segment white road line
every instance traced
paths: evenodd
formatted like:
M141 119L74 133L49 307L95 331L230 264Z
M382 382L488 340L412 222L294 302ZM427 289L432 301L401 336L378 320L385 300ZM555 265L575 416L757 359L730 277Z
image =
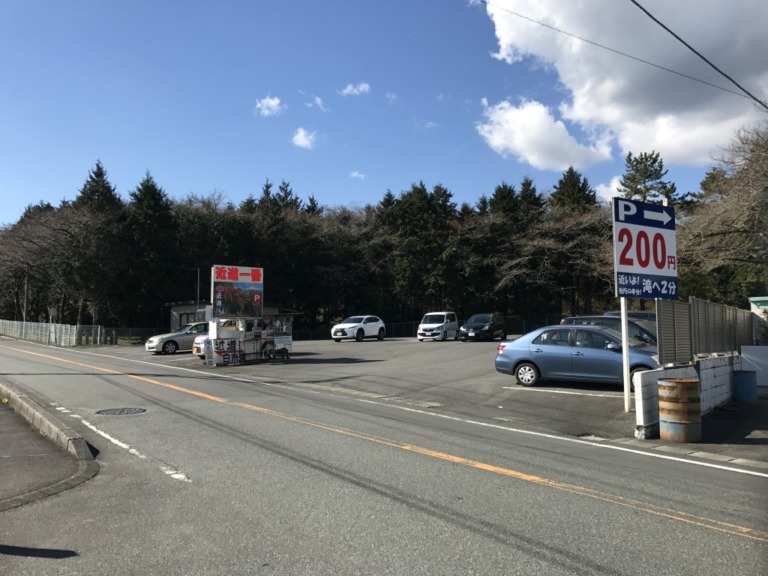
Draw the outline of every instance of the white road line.
M696 461L685 458L656 453L603 443L594 442L583 439L513 428L495 424L477 421L400 406L390 406L392 408L474 425L527 435L584 445L599 448L610 449L639 455L695 465L755 476L768 478L768 473L759 472L722 465ZM354 399L360 402L389 406L373 400Z
M115 445L125 450L129 453L143 460L150 460L157 461L157 459L146 456L126 443L121 441L95 426L86 420L81 416L77 414L73 414L72 411L65 407L54 404L56 410L64 414L69 414L70 417L79 420L85 426ZM176 480L190 483L191 481L185 474L167 465L161 465L160 468L165 474Z
M192 481L184 474L179 471L167 466L161 466L161 470L166 474L177 480L178 480L190 483Z
M505 386L504 385L503 389L528 392L540 392L556 394L560 394L584 396L600 397L619 398L623 398L623 394L619 393L593 393L559 390L523 387L522 388Z
M84 425L112 443L121 448L126 450L133 455L141 459L146 459L147 457L127 444L110 435L84 419L82 416L75 414L70 414L70 417L77 419ZM62 408L56 408L60 410ZM65 411L69 412L71 411L67 410Z

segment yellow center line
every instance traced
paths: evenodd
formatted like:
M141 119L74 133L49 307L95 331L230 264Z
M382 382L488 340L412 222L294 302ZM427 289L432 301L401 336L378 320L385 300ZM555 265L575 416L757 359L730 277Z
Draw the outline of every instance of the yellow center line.
M27 354L82 367L109 374L122 376L204 399L260 413L266 415L359 439L477 469L518 479L524 481L630 508L672 520L751 539L768 543L768 533L721 521L698 516L607 493L581 486L566 483L486 463L353 430L285 413L246 403L234 401L142 376L105 368L45 354L3 346L10 349Z

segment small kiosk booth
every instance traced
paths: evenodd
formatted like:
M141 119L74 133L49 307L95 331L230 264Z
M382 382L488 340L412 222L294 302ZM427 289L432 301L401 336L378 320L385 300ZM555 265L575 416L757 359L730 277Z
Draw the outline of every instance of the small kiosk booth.
M234 365L278 358L289 359L292 351L292 330L293 314L276 314L262 317L223 317L210 320L208 338L205 343L205 364L210 365Z
M263 269L232 266L213 266L211 286L212 302L208 338L205 342L204 357L206 365L235 365L275 358L289 358L292 351L292 334L294 313L283 313L265 314L263 306Z

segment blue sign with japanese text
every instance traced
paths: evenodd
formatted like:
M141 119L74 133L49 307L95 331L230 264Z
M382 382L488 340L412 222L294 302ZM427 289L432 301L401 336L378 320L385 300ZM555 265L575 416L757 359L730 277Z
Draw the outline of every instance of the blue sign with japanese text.
M616 297L677 299L678 293L675 223L674 209L671 207L621 198L613 198L614 257Z

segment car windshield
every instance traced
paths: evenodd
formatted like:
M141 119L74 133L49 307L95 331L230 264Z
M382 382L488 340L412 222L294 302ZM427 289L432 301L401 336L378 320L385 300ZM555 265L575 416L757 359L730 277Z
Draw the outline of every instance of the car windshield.
M192 324L185 324L178 329L178 332L185 332L190 330L192 326Z
M346 319L342 321L342 324L358 324L363 322L364 317L360 316L354 316Z
M421 324L440 324L445 322L445 314L428 314L423 317Z
M484 315L475 315L471 316L467 322L469 324L473 324L488 323L490 320L490 315L486 315L482 314Z

